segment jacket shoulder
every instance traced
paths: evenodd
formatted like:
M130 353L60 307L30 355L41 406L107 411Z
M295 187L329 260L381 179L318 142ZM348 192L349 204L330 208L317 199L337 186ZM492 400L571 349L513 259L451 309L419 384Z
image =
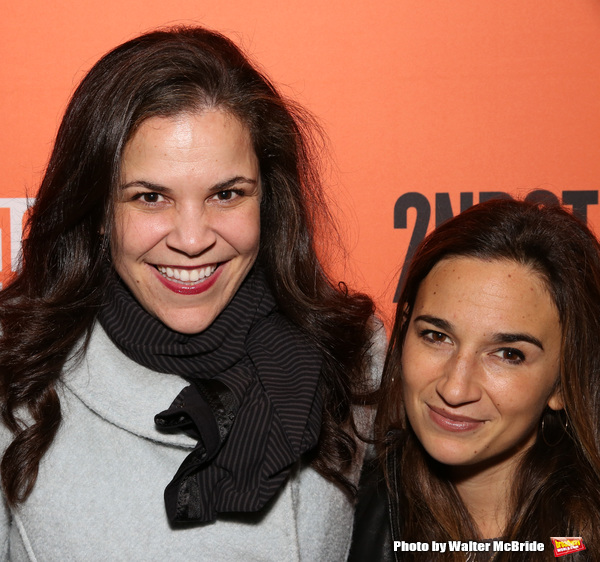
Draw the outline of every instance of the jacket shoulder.
M382 468L376 458L365 462L360 481L355 513L354 528L350 552L347 562L360 562L366 560L371 560L375 562L390 562L394 560L389 513L389 503L387 487Z

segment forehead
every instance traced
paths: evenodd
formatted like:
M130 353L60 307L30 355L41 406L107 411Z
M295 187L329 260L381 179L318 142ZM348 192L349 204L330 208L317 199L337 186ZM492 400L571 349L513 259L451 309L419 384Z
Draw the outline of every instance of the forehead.
M246 141L250 139L250 132L245 123L232 113L219 107L209 107L191 111L184 111L170 115L154 115L143 120L131 131L124 148L125 157L132 147L149 141L154 144L158 141L168 140L171 146L183 148L187 148L191 145L201 146L207 141L206 137L210 135L224 135L241 137Z
M414 315L429 314L443 318L452 323L460 322L479 325L487 330L522 330L526 328L536 331L546 326L559 327L558 312L553 299L549 292L544 278L530 267L508 260L494 260L490 261L464 257L451 257L438 262L421 284L414 307Z
M220 109L207 109L199 112L182 113L171 116L154 116L143 121L126 145L122 155L120 170L121 180L126 182L143 179L171 187L171 185L197 184L199 180L207 183L218 182L229 176L256 174L258 162L250 137L249 130L238 118L227 112Z

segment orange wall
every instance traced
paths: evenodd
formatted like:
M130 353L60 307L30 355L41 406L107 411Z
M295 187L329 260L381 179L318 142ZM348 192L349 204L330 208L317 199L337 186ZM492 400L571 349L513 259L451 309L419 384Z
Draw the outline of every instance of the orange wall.
M399 269L415 225L416 209L401 210L403 202L420 200L419 226L432 228L436 219L436 198L443 203L447 192L455 213L459 209L461 192L478 203L480 192L502 191L521 196L540 188L585 205L589 221L600 231L600 212L597 201L600 178L600 3L596 0L460 0L348 0L258 1L141 0L61 1L23 0L4 4L0 21L0 154L2 169L0 184L0 216L2 264L0 283L10 268L11 242L14 254L26 195L34 195L60 118L70 93L91 65L110 48L148 29L171 23L199 23L222 31L243 45L286 92L307 106L319 117L330 138L334 161L329 183L350 251L346 270L337 272L375 296L385 313L390 314ZM405 196L399 204L396 218L407 215L406 228L394 228L394 206L406 192L423 195ZM424 222L426 208L432 208L429 223Z

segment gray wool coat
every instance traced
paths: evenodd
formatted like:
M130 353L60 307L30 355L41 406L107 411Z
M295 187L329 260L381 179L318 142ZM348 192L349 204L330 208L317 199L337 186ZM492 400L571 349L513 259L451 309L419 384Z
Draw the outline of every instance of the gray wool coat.
M59 389L63 419L56 438L42 460L36 485L28 500L14 511L4 507L0 512L0 560L49 562L82 561L89 562L224 561L344 561L347 555L352 529L353 505L340 489L324 479L308 465L299 462L292 476L263 512L238 516L223 516L213 523L187 528L170 528L165 514L163 491L196 441L184 435L159 433L155 428L154 415L169 406L173 399L187 383L178 376L154 372L132 361L117 349L98 324L94 328L89 347L82 359L69 361ZM372 379L379 378L385 335L381 328L375 345ZM4 450L12 438L6 428L0 428L0 450ZM360 412L364 424L369 424L370 412ZM354 475L356 481L361 468L357 465Z

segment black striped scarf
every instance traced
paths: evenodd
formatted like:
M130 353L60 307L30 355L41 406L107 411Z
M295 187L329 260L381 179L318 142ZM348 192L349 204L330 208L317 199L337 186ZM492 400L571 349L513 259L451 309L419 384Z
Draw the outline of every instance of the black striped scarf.
M284 483L293 465L303 453L316 446L320 430L322 401L317 389L322 359L319 351L279 312L262 272L255 266L230 303L209 327L199 334L187 335L173 331L145 311L120 280L114 276L110 283L107 300L99 315L100 322L112 341L131 359L155 371L178 374L191 383L175 399L170 408L154 417L157 425L163 431L184 431L198 439L198 444L184 461L165 491L165 505L170 522L206 522L214 520L218 513L256 511L262 508Z

